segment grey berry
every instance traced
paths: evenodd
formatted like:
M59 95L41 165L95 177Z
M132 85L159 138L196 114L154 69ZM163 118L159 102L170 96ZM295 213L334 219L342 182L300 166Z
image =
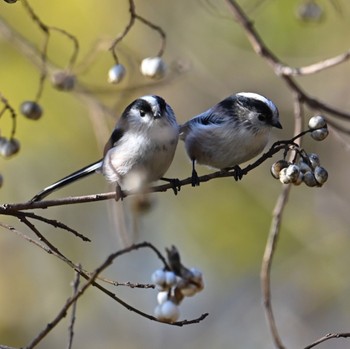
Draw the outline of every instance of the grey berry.
M328 136L329 132L327 128L325 127L323 128L317 129L313 131L312 130L311 136L314 140L318 141L322 141L323 140Z
M3 157L7 158L16 154L20 149L20 144L18 140L14 138L10 138L12 139L1 142L0 147L0 153Z
M309 171L309 172L304 173L304 175L303 180L306 185L310 187L314 187L317 186L317 182L315 178L313 173Z
M313 169L317 166L321 165L320 164L320 160L318 155L314 153L310 153L309 155L308 153L309 160Z
M327 180L328 178L328 173L326 169L320 166L317 166L314 171L314 175L316 180L321 187Z
M22 103L20 109L22 114L29 119L34 120L39 120L42 115L43 111L41 107L37 102L33 101L26 101Z

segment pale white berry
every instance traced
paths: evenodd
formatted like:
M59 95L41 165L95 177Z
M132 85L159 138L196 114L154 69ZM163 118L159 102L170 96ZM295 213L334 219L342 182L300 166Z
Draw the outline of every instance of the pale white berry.
M159 305L155 308L154 314L157 319L161 321L170 323L173 322L177 321L180 315L179 308L176 304L169 300L168 300L163 303Z
M327 180L328 178L328 173L326 169L320 166L317 166L314 170L314 176L318 184L322 186Z
M280 182L284 184L288 184L291 183L290 177L287 174L287 168L283 168L280 172L279 177Z
M320 164L320 159L318 155L314 153L310 153L309 155L308 153L308 157L311 165L313 169L317 166L321 165Z
M270 171L273 177L277 179L279 179L279 175L281 170L284 168L288 167L288 162L285 160L281 159L272 164Z
M165 284L166 280L166 275L164 270L159 269L154 271L151 277L152 282L158 286L163 286Z
M51 79L52 85L59 90L64 91L69 91L74 89L76 78L74 75L69 72L62 70L63 71L58 71L52 74Z
M157 296L157 300L158 304L162 304L166 301L168 300L168 291L160 291L162 292L158 292Z
M125 77L126 71L125 67L121 64L115 64L108 72L108 82L112 84L116 84L120 83L123 79Z
M14 138L10 138L12 139L6 140L1 142L0 147L0 153L3 157L7 158L12 156L19 152L20 148L20 144L18 140Z
M140 69L142 74L143 75L150 78L155 79L160 79L165 76L166 70L166 65L162 58L160 57L149 57L142 60Z
M308 125L310 129L317 129L326 127L327 123L325 118L324 117L320 115L316 115L316 116L311 117L309 121Z
M171 271L166 271L165 274L165 284L170 287L176 284L177 280L175 273Z
M311 136L314 140L318 141L322 141L323 140L328 136L329 132L327 128L325 127L326 128L322 128L312 131Z
M313 173L309 171L310 172L305 172L304 175L303 180L306 185L310 187L315 187L317 184L317 182Z
M296 182L299 176L300 170L298 166L294 164L292 164L288 166L286 170L286 176L289 177L291 183L292 181L292 183Z

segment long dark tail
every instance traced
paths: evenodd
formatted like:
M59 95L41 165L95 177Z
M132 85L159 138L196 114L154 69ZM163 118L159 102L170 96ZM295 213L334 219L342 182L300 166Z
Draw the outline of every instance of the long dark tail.
M75 181L85 177L93 173L100 168L102 164L102 160L100 160L83 168L67 176L45 188L40 192L33 197L29 202L33 202L40 201L46 197L53 192Z

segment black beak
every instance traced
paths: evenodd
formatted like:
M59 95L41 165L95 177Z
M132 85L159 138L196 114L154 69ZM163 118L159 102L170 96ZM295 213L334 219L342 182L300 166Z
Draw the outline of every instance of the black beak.
M272 126L278 128L278 129L282 129L283 128L280 122L277 120L278 121L274 121L272 124Z

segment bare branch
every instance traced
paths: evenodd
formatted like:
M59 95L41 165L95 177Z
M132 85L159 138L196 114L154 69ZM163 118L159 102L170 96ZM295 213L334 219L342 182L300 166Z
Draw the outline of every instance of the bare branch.
M69 339L67 349L71 349L72 347L74 335L74 327L76 318L77 298L76 300L72 305L72 309L70 322L68 330L69 335ZM78 293L79 289L80 280L80 276L79 272L76 272L75 279L72 286L73 286L73 296L74 296Z
M305 347L304 349L310 349L322 343L331 339L340 338L350 338L350 333L348 332L344 333L336 333L334 334L330 333L321 338L317 340L311 344Z
M265 44L249 19L235 0L225 0L229 8L233 14L237 22L242 26L251 45L254 50L259 56L263 57L272 68L275 74L283 79L289 88L296 93L301 96L301 101L308 105L310 108L323 111L331 114L337 117L348 121L350 118L350 113L339 110L320 101L308 95L296 82L291 76L296 74L288 74L290 75L283 74L283 71L293 71L293 68L288 67L281 63L281 59L280 61ZM321 71L320 65L324 64L324 69L331 65L330 63L334 64L339 64L340 56L333 59L333 63L328 60L324 61L327 63L317 63L316 68L311 66L305 68L309 73L313 69L315 73ZM342 62L350 58L349 56L349 52L342 57Z

